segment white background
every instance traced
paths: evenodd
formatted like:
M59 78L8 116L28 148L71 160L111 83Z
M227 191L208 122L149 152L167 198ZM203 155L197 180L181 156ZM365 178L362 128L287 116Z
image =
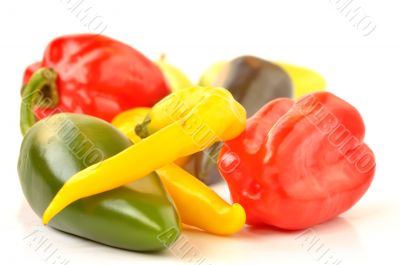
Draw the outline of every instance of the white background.
M398 6L395 1L353 1L352 8L358 7L376 24L376 28L369 36L363 36L364 32L353 25L337 7L336 0L276 1L98 1L83 2L86 8L91 7L91 16L99 15L106 35L124 41L138 49L154 60L163 52L167 53L170 62L182 68L195 81L207 66L221 59L229 59L244 54L251 54L270 59L285 61L318 69L326 78L330 90L359 108L367 126L366 141L375 152L377 160L377 172L371 188L357 205L331 222L315 227L311 230L333 257L327 264L333 264L335 258L341 259L341 264L376 264L384 260L388 264L398 264L398 244L400 218L399 173L400 150L399 103L400 50ZM107 247L42 227L39 220L30 209L22 195L17 176L16 167L21 138L19 130L19 93L23 71L28 64L41 58L45 46L53 38L62 34L82 32L96 32L77 17L69 8L68 0L24 1L8 1L0 3L0 24L1 132L1 216L0 220L1 238L1 264L27 263L32 264L52 264L53 260L46 260L40 249L36 251L29 241L29 235L38 231L55 247L62 259L70 260L70 264L85 264L89 262L99 264L197 264L184 256L184 251L168 250L161 254L140 254ZM199 232L185 231L183 236L187 243L200 252L205 264L324 264L326 259L319 260L315 248L307 251L307 245L299 231L291 233L267 229L261 230L247 228L237 235L227 238L218 237ZM219 186L218 191L227 196L225 186ZM54 264L61 264L61 259Z

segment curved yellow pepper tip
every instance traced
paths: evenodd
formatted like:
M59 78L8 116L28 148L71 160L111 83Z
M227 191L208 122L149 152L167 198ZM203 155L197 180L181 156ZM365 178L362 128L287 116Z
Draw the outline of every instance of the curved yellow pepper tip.
M236 233L244 227L246 219L246 215L242 206L236 203L231 206L220 197L215 192L202 182L180 167L174 164L169 164L155 171L160 177L168 193L172 198L176 206L183 223L188 225L193 226L217 235L230 235Z

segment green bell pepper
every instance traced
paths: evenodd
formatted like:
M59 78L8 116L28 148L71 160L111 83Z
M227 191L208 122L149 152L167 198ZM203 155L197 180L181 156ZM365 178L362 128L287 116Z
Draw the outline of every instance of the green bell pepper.
M177 239L180 233L180 221L175 208L155 172L142 179L122 187L77 201L66 208L49 223L50 226L62 231L115 247L137 251L156 251L168 247ZM57 192L71 176L89 166L120 152L132 144L129 139L110 124L100 119L85 115L60 113L49 117L37 123L28 131L22 143L18 165L18 171L22 188L28 202L37 215L41 217L44 211ZM175 231L176 235L160 239L160 236L166 231Z

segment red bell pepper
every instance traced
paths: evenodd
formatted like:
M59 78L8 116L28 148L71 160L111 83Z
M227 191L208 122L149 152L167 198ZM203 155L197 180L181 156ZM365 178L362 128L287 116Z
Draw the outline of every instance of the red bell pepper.
M358 111L348 103L328 92L319 92L305 97L296 103L289 99L277 99L266 105L248 120L247 128L239 137L225 143L219 155L219 169L227 182L234 202L240 203L245 209L247 216L247 223L251 225L270 225L285 229L303 229L330 219L349 209L359 200L369 187L375 173L375 159L373 153L363 141L365 129L363 121Z
M160 69L142 54L126 44L101 35L81 34L60 37L50 42L45 51L42 61L33 64L26 69L23 81L24 87L28 88L29 80L33 80L28 90L23 89L23 97L26 102L25 107L33 108L37 119L41 119L55 112L66 112L83 113L99 117L110 122L116 115L125 110L138 106L149 107L156 103L170 92L169 88ZM44 67L49 71L43 73L37 72ZM45 99L52 101L52 103L43 103ZM36 72L38 77L30 79ZM42 93L34 98L32 94Z

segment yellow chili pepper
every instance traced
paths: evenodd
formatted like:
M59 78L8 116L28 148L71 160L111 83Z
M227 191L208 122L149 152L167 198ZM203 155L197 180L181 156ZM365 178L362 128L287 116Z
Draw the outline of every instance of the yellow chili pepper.
M53 217L68 205L79 199L90 196L113 189L146 176L154 170L171 163L177 159L203 150L217 141L226 141L239 135L245 129L246 114L245 110L232 96L228 91L222 88L200 87L193 87L180 90L168 96L154 106L146 122L148 126L141 125L142 134L146 131L158 131L143 140L112 157L88 167L71 177L57 193L43 215L43 223L47 224ZM161 118L151 114L160 112L164 113Z
M193 226L218 235L229 235L237 232L243 228L246 218L245 212L241 205L236 203L231 206L221 198L211 189L207 186L175 163L164 166L156 171L168 193L172 197L182 221L185 225ZM137 124L143 121L147 114L150 113L151 108L135 108L124 112L115 117L112 123L131 139L135 143L139 142L141 138L135 134L134 129Z

